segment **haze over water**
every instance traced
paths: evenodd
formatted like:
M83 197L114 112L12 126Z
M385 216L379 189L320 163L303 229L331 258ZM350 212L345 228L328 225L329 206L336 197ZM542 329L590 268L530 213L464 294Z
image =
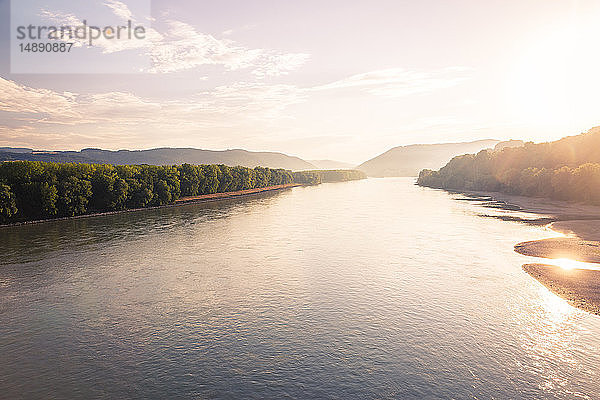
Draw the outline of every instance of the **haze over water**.
M411 179L373 179L308 187L244 199L0 229L0 355L0 393L7 398L288 398L599 398L600 318L569 306L520 269L529 259L512 251L515 243L552 236L541 228L480 217L481 208L445 192L416 187Z

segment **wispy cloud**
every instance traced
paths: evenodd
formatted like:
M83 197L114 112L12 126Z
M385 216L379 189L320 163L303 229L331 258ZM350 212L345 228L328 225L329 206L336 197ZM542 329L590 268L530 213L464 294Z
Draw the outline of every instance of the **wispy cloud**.
M304 95L302 91L294 86L284 85L265 85L258 83L239 83L228 86L219 86L213 90L198 93L190 99L175 101L161 101L143 98L127 92L111 92L88 95L31 88L0 77L0 111L6 113L0 126L11 127L27 127L34 126L41 130L53 125L78 126L86 130L92 130L91 125L103 126L113 131L140 131L141 126L151 127L157 132L171 131L175 126L191 128L210 128L227 127L259 120L265 122L276 119L287 106L303 101Z
M276 85L259 85L251 83L237 83L230 85L220 86L209 92L202 93L197 101L206 109L214 110L228 115L245 114L250 117L265 120L274 119L281 115L286 108L291 105L300 103L306 100L306 91L299 88L293 85L280 84Z
M194 69L199 67L211 65L223 66L226 70L231 71L247 69L256 77L261 78L285 75L299 68L309 60L310 55L305 53L283 53L267 49L245 47L232 40L225 38L221 39L199 31L193 26L185 22L174 20L165 21L166 28L160 32L152 27L146 27L145 39L141 40L115 39L106 40L103 36L94 41L94 45L107 54L130 50L137 50L149 56L151 60L151 67L144 72L169 73ZM84 21L72 14L45 10L40 14L44 18L58 25L80 26ZM114 0L107 0L104 4L109 7L118 18L135 21L134 16L124 3ZM83 47L88 40L72 38L69 42L75 42L77 47Z
M121 18L125 21L131 20L133 19L133 15L129 8L125 3L115 0L107 0L103 3L112 10L115 15Z
M69 92L65 92L61 94L50 90L42 89L35 89L20 85L14 82L0 78L0 110L5 112L20 113L43 114L52 114L60 111L64 116L64 118L69 118L74 116L74 112L72 106L77 95Z
M341 89L359 89L375 95L387 97L400 97L417 94L427 93L438 90L455 86L465 81L470 78L471 69L463 67L450 67L432 71L419 71L400 68L387 69L374 71L358 74L330 83L312 88L314 91Z
M238 33L251 30L257 27L257 25L255 24L247 24L239 28L233 29L228 29L220 33L224 36L229 36L235 34L233 33Z
M239 45L234 41L226 39L218 39L211 35L199 32L192 26L184 22L171 20L167 22L169 28L159 40L153 42L150 48L153 64L152 72L158 72L162 73L186 70L206 65L222 65L228 70L250 69L254 75L259 77L284 75L298 68L308 61L310 55L301 53L278 53L274 51L262 49L250 49Z
M162 145L175 146L199 145L211 148L224 148L232 145L241 146L245 143L257 143L259 138L264 138L266 132L276 132L274 126L286 119L285 110L288 106L304 101L304 92L294 86L284 85L267 85L259 82L224 85L208 91L199 92L189 98L177 100L160 100L140 97L128 92L111 92L92 94L73 93L31 88L0 77L0 145L44 146L51 148L69 148L96 145L107 147L146 147Z
M262 129L291 117L285 112L289 106L309 101L314 94L326 91L347 90L387 97L395 97L429 93L457 85L469 77L469 70L464 68L447 68L436 71L412 71L401 69L391 69L359 74L323 85L304 88L289 84L266 84L261 81L249 82L235 82L199 92L188 98L176 100L161 100L140 97L127 92L111 92L92 94L82 94L31 88L0 77L0 111L5 113L0 126L7 128L19 128L15 131L31 134L30 127L39 132L50 131L57 126L71 126L72 132L95 135L97 140L108 132L118 132L136 135L145 134L155 135L178 130L178 134L183 137L188 134L237 127L241 130ZM218 51L220 44L207 37L208 47ZM244 59L227 60L234 65L244 65ZM180 26L178 31L181 36L187 27ZM348 115L343 118L352 120Z

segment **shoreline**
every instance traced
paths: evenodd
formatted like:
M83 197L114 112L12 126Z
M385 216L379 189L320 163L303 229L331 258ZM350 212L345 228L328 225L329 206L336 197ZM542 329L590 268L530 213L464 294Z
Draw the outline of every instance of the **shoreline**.
M540 264L526 264L521 267L525 272L535 279L553 293L566 301L572 306L592 314L600 316L600 271L585 269L565 269L554 265Z
M120 210L92 213L74 216L62 217L28 221L16 222L8 224L0 224L0 229L5 228L51 222L77 219L112 215L147 210L170 208L179 207L187 205L205 203L222 200L244 197L262 193L277 191L298 187L303 185L294 183L289 184L269 186L261 188L249 189L238 191L217 193L204 195L178 198L174 203L164 205Z
M550 260L564 259L593 264L600 266L600 220L582 220L560 221L550 224L547 228L566 236L519 243L515 247L516 252L523 255L544 258ZM566 301L572 306L593 314L600 316L600 270L579 268L564 268L558 265L540 263L536 264L523 264L522 269L553 293Z
M479 215L481 216L537 225L542 225L563 236L519 243L514 246L514 251L525 256L547 259L548 264L542 262L523 264L522 269L553 293L565 300L572 306L590 313L600 316L600 270L579 268L577 266L565 268L560 266L561 262L554 265L551 260L566 260L600 265L600 207L586 204L565 202L541 198L536 198L493 192L453 192L468 197L464 200L479 202L486 208L522 213L522 216L506 215Z

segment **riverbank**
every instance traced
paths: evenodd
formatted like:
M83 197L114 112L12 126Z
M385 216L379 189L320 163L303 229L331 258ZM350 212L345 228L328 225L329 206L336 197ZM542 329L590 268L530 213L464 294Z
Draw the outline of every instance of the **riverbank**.
M515 251L523 255L534 257L538 257L550 259L564 259L587 263L596 263L600 264L600 242L596 241L590 241L584 240L579 237L567 237L565 238L552 238L534 241L525 242L515 245ZM590 221L590 223L598 224L598 221Z
M577 269L565 269L557 266L542 264L524 264L523 270L536 279L553 293L562 298L575 307L600 316L600 271L595 270Z
M484 207L507 212L506 213L486 214L482 216L533 224L544 225L561 236L547 239L517 243L514 248L517 253L532 257L549 259L548 264L539 263L525 264L522 269L537 280L552 292L575 307L600 316L600 271L592 269L583 269L576 266L571 270L552 263L561 264L565 260L586 263L600 264L600 207L591 205L572 203L540 198L533 198L493 192L469 192L463 194L467 196L466 200L476 201ZM549 260L562 260L558 262Z
M291 184L275 185L262 188L247 189L245 190L218 193L186 197L182 197L175 201L174 205L181 204L186 204L226 198L237 197L270 191L286 189L301 186L303 185L293 183Z
M554 260L572 260L580 262L593 263L600 265L600 220L576 220L572 221L561 221L550 224L549 229L567 236L562 238L554 238L517 244L514 249L519 253L530 256L546 258ZM575 268L569 269L554 265L542 264L523 264L523 270L536 279L552 292L565 300L573 306L600 316L600 271L596 270Z
M61 217L57 218L18 222L7 224L0 224L0 228L24 225L36 224L55 221L76 219L103 216L134 212L146 210L179 207L185 205L223 200L228 199L249 196L256 194L288 189L304 185L294 183L292 184L276 185L259 188L228 192L217 193L190 197L181 197L172 204L157 206L121 210L87 214L68 217Z

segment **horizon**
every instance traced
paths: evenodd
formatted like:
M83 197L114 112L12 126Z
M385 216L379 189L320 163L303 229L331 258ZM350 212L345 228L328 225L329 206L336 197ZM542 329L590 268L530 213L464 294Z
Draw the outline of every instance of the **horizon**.
M250 5L231 0L219 3L153 0L96 0L78 6L56 0L50 9L40 0L26 0L10 7L10 0L0 0L0 9L4 24L0 31L0 46L5 52L14 51L12 22L37 15L42 23L87 20L147 22L148 43L117 46L105 40L91 47L80 46L70 60L82 67L74 71L53 70L43 63L35 72L20 71L14 54L0 63L0 146L50 150L94 148L108 149L194 148L221 151L225 149L278 152L310 160L326 159L358 164L398 146L416 144L457 143L488 139L545 142L581 133L598 124L595 73L600 65L600 57L595 56L595 17L600 15L600 4L593 1L564 1L551 4L537 0L514 2L460 0L452 4L431 0L416 4L384 0L374 3L286 4L263 0ZM114 74L86 68L116 59L114 68L128 73ZM141 63L139 71L126 71L152 56L150 67Z
M158 150L197 150L215 152L238 151L243 151L255 153L266 153L281 154L286 156L298 158L309 163L313 161L328 161L346 164L351 164L357 167L363 163L371 160L389 151L397 148L419 146L442 145L465 144L481 142L494 141L501 143L520 139L510 139L502 140L491 138L479 139L467 142L452 142L430 143L414 143L392 147L368 159L355 163L331 158L315 159L304 158L298 155L276 151L262 150L251 150L240 148L212 149L189 147L158 147L134 149L122 148L113 149L96 147L86 147L75 150L65 149L49 149L22 147L0 146L0 150L5 149L11 149L30 150L34 152L81 152L85 150L96 150L116 152L124 151L135 152Z

